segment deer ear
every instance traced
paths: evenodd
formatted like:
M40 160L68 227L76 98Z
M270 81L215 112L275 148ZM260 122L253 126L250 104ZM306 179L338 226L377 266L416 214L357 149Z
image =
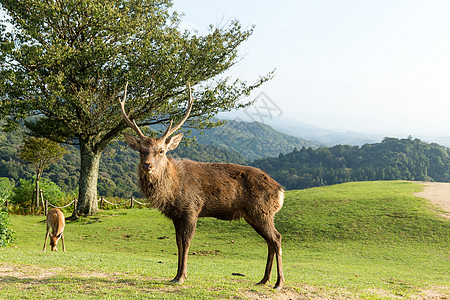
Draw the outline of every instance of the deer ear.
M126 133L123 133L124 136L128 145L133 149L139 151L140 147L140 143L139 139L138 139L131 135Z
M174 150L179 144L183 136L183 133L180 133L176 135L169 138L165 141L167 146L167 151Z

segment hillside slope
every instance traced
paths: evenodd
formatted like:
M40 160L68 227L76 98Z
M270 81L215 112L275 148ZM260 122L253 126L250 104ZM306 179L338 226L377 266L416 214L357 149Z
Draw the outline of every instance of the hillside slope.
M277 156L281 153L285 154L291 152L296 148L308 147L317 148L324 145L318 142L313 142L278 132L268 125L258 122L244 122L228 120L227 123L219 127L206 130L201 134L197 131L193 131L193 135L197 138L199 143L207 145L212 145L238 153L243 157L250 161L266 157L272 157Z
M375 181L371 182L357 182L300 190L287 191L285 209L281 210L277 217L277 228L284 234L285 238L306 241L335 240L348 241L363 240L372 242L403 241L429 242L448 246L450 242L450 231L449 220L440 217L439 213L427 206L427 200L412 195L422 190L419 184L415 183L398 181Z

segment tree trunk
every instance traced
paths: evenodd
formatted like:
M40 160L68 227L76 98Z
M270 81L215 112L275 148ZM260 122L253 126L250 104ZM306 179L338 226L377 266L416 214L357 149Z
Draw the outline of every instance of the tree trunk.
M36 204L35 202L36 211L40 210L39 209L39 199L40 195L39 190L40 192L39 187L39 178L40 177L36 176L35 186L36 190Z
M77 208L77 214L88 215L95 214L98 210L97 186L98 180L99 163L101 155L101 151L95 151L90 142L80 139L80 153L81 163L79 185L79 198Z

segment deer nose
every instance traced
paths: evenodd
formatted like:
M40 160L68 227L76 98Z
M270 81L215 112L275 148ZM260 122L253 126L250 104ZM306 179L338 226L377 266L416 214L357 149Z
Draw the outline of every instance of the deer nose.
M152 171L154 168L153 164L149 163L144 163L143 165L143 169L146 171Z

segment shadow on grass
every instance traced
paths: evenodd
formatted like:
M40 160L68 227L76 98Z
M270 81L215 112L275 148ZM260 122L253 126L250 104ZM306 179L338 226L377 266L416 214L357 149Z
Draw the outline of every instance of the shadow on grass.
M90 216L86 217L79 217L75 218L71 217L66 218L66 223L70 223L84 225L92 224L102 222L101 218L98 216Z
M0 277L0 284L13 284L36 285L42 285L65 284L76 285L81 290L84 284L93 284L113 286L118 286L122 285L127 286L132 286L158 289L178 288L181 286L172 283L168 280L146 279L137 279L129 278L131 279L117 278L107 278L92 276L88 277L80 276L63 277L65 276L55 276L43 278L8 276Z
M113 278L73 276L68 277L60 276L55 276L44 278L5 276L0 278L0 290L14 295L11 299L23 299L23 297L30 299L40 298L44 294L52 295L57 298L65 298L69 299L76 298L84 298L87 294L95 299L114 298L126 298L131 295L140 297L160 299L165 298L176 298L185 296L190 294L189 290L187 286L173 285L168 280L123 278Z

